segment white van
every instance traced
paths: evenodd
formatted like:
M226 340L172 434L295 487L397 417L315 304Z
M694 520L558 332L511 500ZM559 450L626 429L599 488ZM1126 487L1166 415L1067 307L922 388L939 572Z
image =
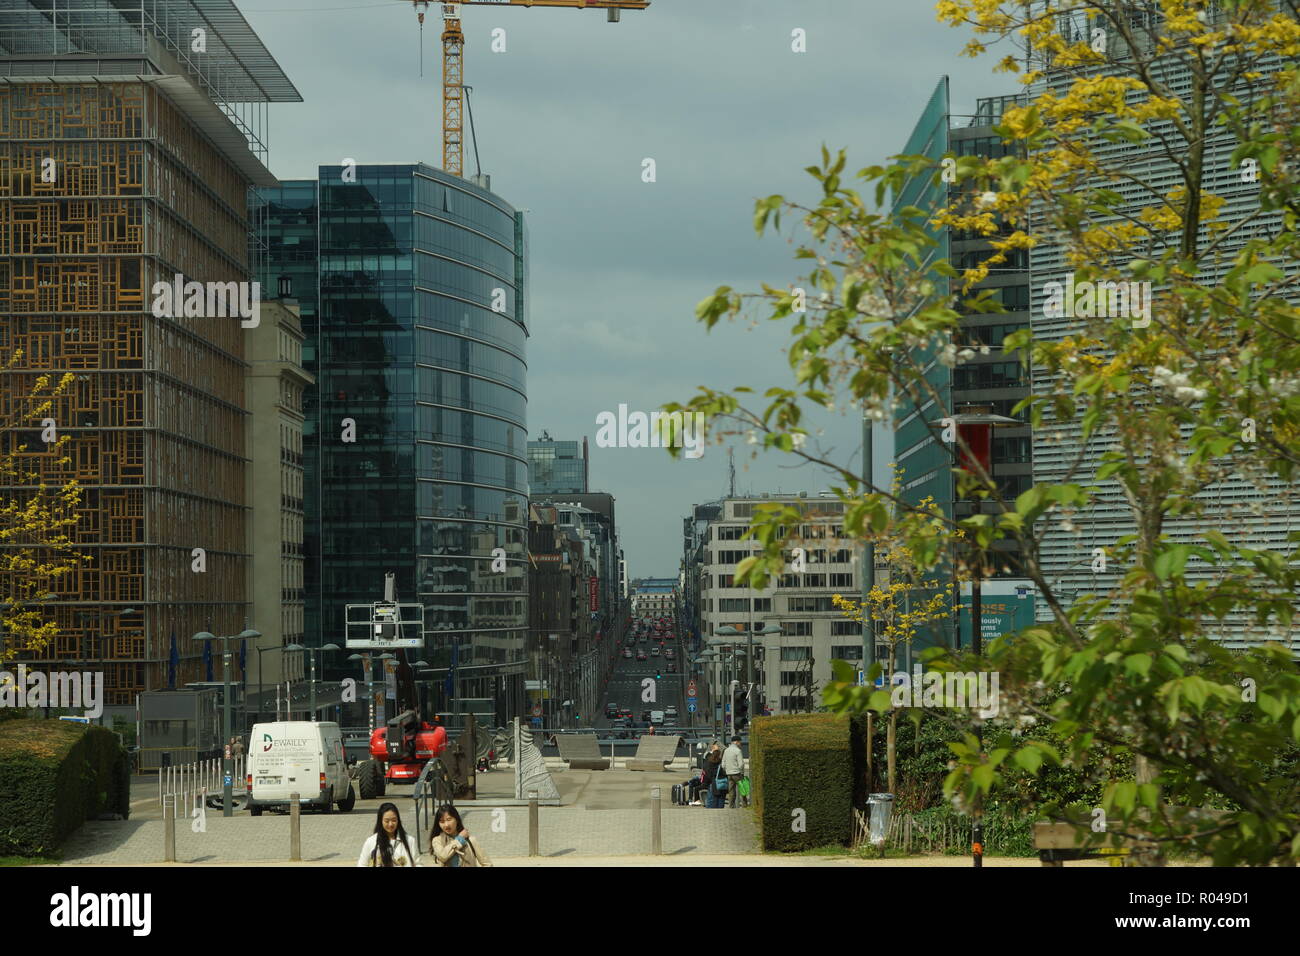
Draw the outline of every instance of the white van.
M663 724L665 720L664 712L659 710L652 710L650 716L650 723L653 725L658 726Z
M313 806L328 814L336 803L343 812L352 811L356 797L345 760L342 735L338 723L295 721L254 724L250 737L246 760L246 787L250 814L257 817L267 807L288 806L291 793L298 793L300 805Z

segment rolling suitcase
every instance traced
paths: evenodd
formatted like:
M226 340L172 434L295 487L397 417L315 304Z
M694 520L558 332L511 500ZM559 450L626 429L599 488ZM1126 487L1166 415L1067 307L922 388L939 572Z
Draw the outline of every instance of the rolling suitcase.
M672 786L671 797L673 805L684 805L686 801L684 797L684 786L681 784L675 784Z

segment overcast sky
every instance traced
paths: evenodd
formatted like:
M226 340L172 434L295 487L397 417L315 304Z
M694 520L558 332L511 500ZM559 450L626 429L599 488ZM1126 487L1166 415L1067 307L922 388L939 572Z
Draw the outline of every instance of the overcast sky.
M630 576L675 576L681 555L681 520L695 503L716 499L728 489L727 450L711 444L699 460L674 462L660 449L595 448L596 415L624 404L648 412L668 401L686 401L701 384L717 387L793 385L783 350L789 334L786 323L725 322L708 334L694 317L694 306L721 284L748 291L794 283L801 272L784 237L759 239L752 230L753 201L776 192L811 203L818 193L803 168L819 161L820 147L847 148L851 171L898 154L940 76L951 76L955 110L970 113L977 97L1013 92L1010 77L990 73L993 60L958 57L967 35L934 22L933 0L655 0L611 25L600 10L463 7L465 81L470 87L482 170L492 176L492 190L528 215L531 244L531 338L529 343L528 420L530 439L546 428L555 439L591 439L591 489L613 493ZM416 15L409 0L365 4L346 0L235 0L306 101L271 107L271 170L283 179L314 177L318 163L441 162L441 6L430 3L423 34L424 77ZM752 459L743 443L735 450L738 492L822 490L828 479L775 453ZM826 413L819 422L835 461L857 461L861 424L852 417ZM644 158L655 159L657 182L642 182ZM792 52L793 30L806 33L806 53ZM504 29L506 52L492 52L493 30ZM474 172L473 149L466 143L465 172Z

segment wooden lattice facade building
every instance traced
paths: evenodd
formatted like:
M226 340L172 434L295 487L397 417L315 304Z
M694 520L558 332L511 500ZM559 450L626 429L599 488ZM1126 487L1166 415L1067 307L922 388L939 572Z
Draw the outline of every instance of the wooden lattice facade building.
M0 421L5 447L26 443L43 481L55 487L74 477L84 490L73 540L89 560L59 583L45 611L60 626L56 642L29 663L37 668L103 670L106 706L133 706L140 691L167 687L173 636L179 659L175 684L204 679L201 648L190 639L198 631L237 635L247 624L246 331L239 316L168 317L159 313L152 290L158 281L247 282L251 279L248 190L276 182L264 165L261 141L231 104L300 98L227 0L194 0L171 7L166 23L152 18L144 1L138 10L96 11L95 21L51 13L34 2L0 12L0 357L23 356L0 382L0 397L26 395L39 375L73 373L76 383L49 414L71 441L60 455L41 452L40 421ZM210 31L201 68L183 53L190 22L179 10Z

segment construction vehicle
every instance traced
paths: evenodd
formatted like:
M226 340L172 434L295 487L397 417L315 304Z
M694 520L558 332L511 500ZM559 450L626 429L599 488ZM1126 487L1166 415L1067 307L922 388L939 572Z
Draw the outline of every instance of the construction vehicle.
M396 690L395 715L373 729L369 741L370 760L358 762L354 772L359 795L364 799L384 796L387 783L415 783L428 760L441 756L447 747L447 733L434 717L433 722L425 720L406 647L394 646L392 651L396 659ZM375 640L387 641L399 637L401 612L396 600L394 574L390 572L385 577L384 601L373 604L371 613Z
M581 9L587 8L606 9L609 22L619 22L622 10L644 10L650 5L649 0L458 0L442 3L444 29L441 37L443 48L443 170L458 176L463 176L463 108L465 90L463 68L464 37L458 12L460 6L526 7L551 8L563 7ZM411 0L417 13L421 31L430 0Z

